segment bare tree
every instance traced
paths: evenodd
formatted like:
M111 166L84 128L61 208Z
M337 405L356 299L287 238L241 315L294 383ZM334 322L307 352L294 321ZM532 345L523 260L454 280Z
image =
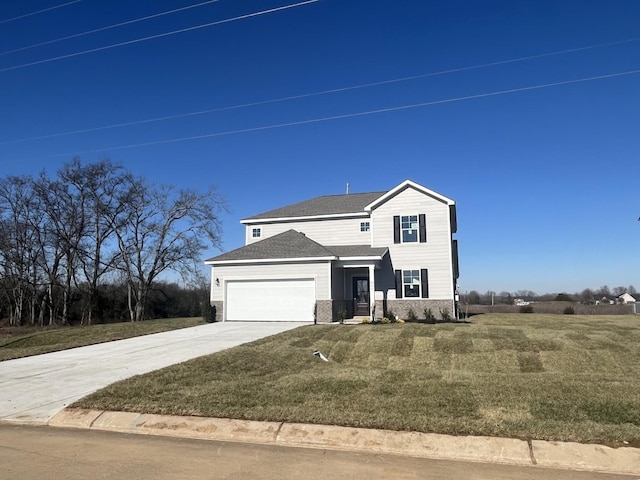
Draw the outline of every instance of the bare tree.
M203 194L190 190L178 190L168 186L153 186L140 178L126 177L127 188L121 192L119 201L124 207L111 219L120 250L119 264L126 276L129 295L129 313L131 322L143 320L150 289L153 281L161 274L168 271L175 271L185 279L193 278L198 272L202 251L210 245L219 246L220 228L218 213L224 207L224 203L213 187Z
M74 189L78 204L83 207L84 228L82 234L82 248L78 252L78 260L83 279L78 281L78 286L84 293L85 298L81 323L92 324L98 298L100 279L112 269L116 256L106 248L108 241L114 234L114 225L109 220L124 207L118 200L118 192L122 187L125 174L121 166L113 164L110 160L105 159L84 166L77 158L64 165L58 173L60 180Z
M32 325L35 321L36 311L36 296L40 277L38 269L38 251L35 240L38 230L30 220L35 208L36 202L30 177L23 177L13 176L0 180L0 266L3 278L3 291L11 306L9 317L11 325L21 325L27 318Z
M86 205L87 199L71 185L62 180L50 180L43 172L36 183L36 189L46 215L46 226L54 240L61 267L62 304L61 321L64 324L68 323L69 309L72 298L72 289L77 281L76 276L79 260L82 254L83 244L87 226L86 211Z

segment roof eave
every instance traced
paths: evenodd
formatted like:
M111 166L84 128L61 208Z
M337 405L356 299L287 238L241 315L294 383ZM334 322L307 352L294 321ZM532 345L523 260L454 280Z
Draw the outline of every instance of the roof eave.
M449 205L455 205L455 201L436 192L425 187L410 180L406 180L386 193L364 208L365 212L370 212L378 206L394 196L401 191L409 187L411 187L425 194L435 198Z
M356 212L337 214L330 214L318 215L302 216L282 217L260 218L249 218L243 219L239 222L246 225L258 223L271 223L295 221L301 221L316 220L338 218L348 218L369 217L369 213L364 211L360 212Z
M337 260L338 256L327 256L325 257L305 257L283 258L255 259L222 260L217 261L212 259L205 261L205 265L209 265L213 266L218 265L245 264L270 263L312 262L313 261L330 261Z

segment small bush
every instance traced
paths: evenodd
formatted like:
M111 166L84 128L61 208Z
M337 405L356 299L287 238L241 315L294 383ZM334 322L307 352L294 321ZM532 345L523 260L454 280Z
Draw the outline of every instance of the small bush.
M449 321L451 318L450 314L448 310L449 309L443 308L445 309L440 309L440 316L443 321Z
M340 306L337 312L337 319L339 323L343 324L346 317L347 312L344 306Z
M532 305L522 305L519 310L521 314L522 313L534 313L534 310Z
M396 316L393 311L389 309L384 313L383 317L385 317L389 319L394 320L396 319Z
M423 312L425 319L428 323L435 323L435 317L433 314L431 309L429 308L425 308Z
M570 315L574 315L575 313L575 311L573 307L572 306L568 306L563 310L563 314Z
M391 320L387 317L383 317L380 322L380 323L385 324L390 324L391 322Z
M411 322L413 322L417 321L417 317L413 309L409 309L408 313L407 314L407 320Z

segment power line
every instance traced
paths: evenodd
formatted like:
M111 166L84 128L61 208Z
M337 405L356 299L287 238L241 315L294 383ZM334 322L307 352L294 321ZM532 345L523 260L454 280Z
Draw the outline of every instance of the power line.
M630 75L640 74L640 69L628 71L582 78L518 88L445 99L411 104L366 111L298 121L220 132L149 142L125 145L68 153L52 155L51 157L60 157L109 151L181 142L185 141L225 136L295 126L311 124L344 119L392 112L430 106L496 96L543 89L548 88Z
M4 24L24 18L60 8L80 2L84 0L75 0L69 2L51 7L37 11L15 17L9 19L1 20L0 24Z
M78 56L119 47L138 43L146 41L204 28L258 16L298 7L317 2L321 0L306 0L301 2L251 13L218 21L202 24L177 30L149 36L96 48L37 61L0 69L0 72L4 72L18 69L40 64L47 63Z
M147 16L138 18L131 20L87 31L31 45L3 52L0 52L0 56L2 56L42 46L60 42L66 40L80 37L107 30L159 17L202 6L220 1L221 0L210 0L192 5Z
M439 71L357 85L342 87L315 92L247 103L196 111L129 122L120 123L97 127L12 140L0 142L0 145L19 143L28 141L45 139L131 126L202 115L225 111L269 104L330 94L391 84L431 77L502 65L536 59L616 45L640 41L640 37L628 39L546 53L533 55L469 66Z

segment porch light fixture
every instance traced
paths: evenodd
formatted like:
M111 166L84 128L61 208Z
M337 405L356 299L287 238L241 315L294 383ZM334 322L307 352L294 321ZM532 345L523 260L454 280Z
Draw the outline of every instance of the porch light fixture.
M220 282L219 278L216 278L215 281L216 286L218 287L220 286Z

